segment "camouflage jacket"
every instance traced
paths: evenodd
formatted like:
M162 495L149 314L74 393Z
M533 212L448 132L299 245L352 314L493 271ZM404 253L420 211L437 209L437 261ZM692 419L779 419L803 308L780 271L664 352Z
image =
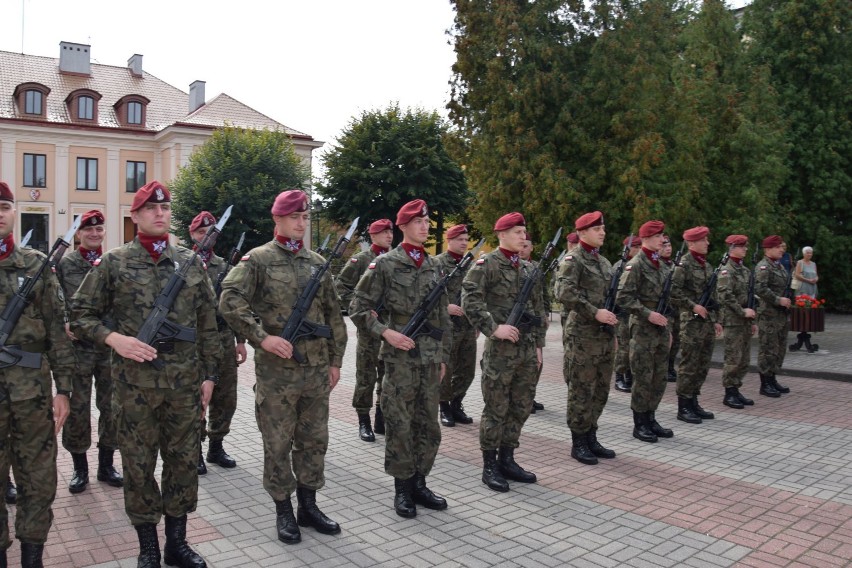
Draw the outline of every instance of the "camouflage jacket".
M601 255L595 255L580 247L565 256L559 270L557 288L560 294L558 300L569 313L565 333L572 335L599 335L603 337L612 337L601 329L601 324L595 318L598 309L603 307L608 289L612 272L612 267L609 261Z
M350 317L359 329L378 337L388 328L401 331L424 299L443 276L441 263L433 257L426 256L419 269L400 245L389 252L378 257L371 263L357 285L350 309ZM448 363L451 343L450 320L447 310L448 300L445 292L435 309L429 314L430 325L444 331L441 341L428 336L420 336L416 341L420 359L415 359L407 352L396 349L383 340L379 357L385 361L410 364ZM371 311L383 299L388 316L385 323L372 316Z
M70 340L64 331L65 307L63 292L55 275L51 270L45 269L28 298L28 303L13 331L6 341L6 345L19 346L24 351L40 353L47 357L57 389L72 391L72 378L76 368L76 359ZM34 275L45 260L45 254L33 249L15 247L10 256L0 261L0 309L6 306L20 287L26 277ZM0 369L0 384L12 401L26 400L50 393L50 375L39 370L21 367L16 365Z
M156 263L148 252L135 240L105 253L86 276L71 301L71 330L76 336L99 345L105 345L105 340L112 330L101 322L108 313L114 317L115 332L136 338L156 299L178 266L190 262L193 255L189 249L171 245L167 246ZM170 352L160 352L157 357L165 363L165 368L158 370L148 363L140 363L114 354L112 358L112 379L145 388L166 388L173 389L201 383L205 376L215 375L222 357L221 343L216 329L214 294L200 259L196 258L186 277L186 281L168 315L169 320L180 325L196 329L196 342L174 341Z
M623 272L617 299L617 305L637 318L640 323L652 325L646 320L651 313L656 311L663 288L668 268L661 262L659 268L655 267L650 259L646 256L644 252L640 252L627 263Z
M56 273L63 290L65 298L70 300L79 287L85 277L93 266L77 251L73 251L72 253L64 255L61 259L56 268ZM82 350L81 354L88 353L95 353L108 357L109 349L104 346L95 345L90 342L78 340L72 343L75 347ZM70 306L66 305L66 311ZM68 318L70 322L70 313ZM105 325L113 325L108 323Z
M336 279L335 284L338 295L340 299L341 311L348 311L351 302L354 295L355 288L370 264L377 256L370 247L352 256L342 269Z
M255 356L256 361L293 369L302 365L294 359L282 359L258 347L268 335L280 335L300 295L315 271L326 262L322 256L304 247L294 254L274 240L247 252L224 280L219 305L220 313L238 336L245 337L256 347ZM341 367L348 336L330 273L326 271L306 318L316 324L330 326L331 338L304 337L298 340L293 347L306 357L304 365Z
M713 275L713 269L707 261L703 266L692 254L688 253L683 255L678 265L674 269L671 294L671 304L679 309L682 323L698 318L693 317L693 308L702 296L707 283ZM719 312L709 309L706 321L710 323L716 323L719 319ZM711 304L713 300L718 302L717 291L714 289L711 295Z
M755 294L760 300L760 304L758 308L759 313L763 314L768 313L778 313L779 310L786 310L780 306L780 301L784 296L786 290L788 275L787 271L780 262L776 262L764 256L758 263L755 269Z
M228 265L225 259L219 256L214 253L205 265L205 268L211 285L215 291L216 283L223 272L227 269ZM230 327L218 311L218 298L216 299L217 325L218 330L223 333L227 331L234 334ZM240 336L235 337L238 343L245 343L245 338Z
M461 306L462 283L466 274L471 266L466 269L457 271L448 283L447 288L448 303ZM445 252L435 257L441 264L444 275L450 274L459 262L448 252ZM469 320L466 316L451 316L454 330L466 330L472 327Z
M531 263L521 260L518 268L514 268L510 260L498 249L487 254L478 260L468 272L463 282L462 306L468 318L476 329L480 330L486 337L491 337L498 325L506 323L524 282L534 268ZM527 303L527 310L530 314L541 318L541 326L531 328L529 336L537 347L544 347L545 341L547 315L544 308L541 286L536 286Z
M724 326L750 325L753 320L745 318L744 313L748 299L748 284L750 277L750 270L741 263L736 263L733 259L729 259L720 272L717 285L717 291L721 308L722 322Z

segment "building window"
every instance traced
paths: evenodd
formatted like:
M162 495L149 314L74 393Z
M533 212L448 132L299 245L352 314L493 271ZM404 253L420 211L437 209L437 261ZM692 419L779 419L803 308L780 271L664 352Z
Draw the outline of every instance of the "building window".
M146 162L128 161L126 165L126 191L131 193L135 192L147 183L146 178Z
M24 153L24 178L23 186L30 187L42 188L46 187L46 156L39 154L28 154Z
M79 96L77 100L78 103L77 114L78 119L89 120L94 120L94 98L89 96Z
M77 180L76 189L81 190L97 190L97 176L98 160L90 158L77 158Z
M29 114L38 115L43 114L43 93L36 90L27 90L25 93L25 113Z
M133 124L138 125L142 124L142 104L138 102L128 102L127 105L127 120L128 124Z

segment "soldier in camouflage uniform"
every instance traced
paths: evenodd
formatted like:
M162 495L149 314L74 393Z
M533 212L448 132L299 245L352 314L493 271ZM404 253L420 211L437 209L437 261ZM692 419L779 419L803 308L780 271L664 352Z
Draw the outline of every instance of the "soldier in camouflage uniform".
M27 299L28 304L5 344L40 356L40 367L34 368L4 363L0 370L0 471L8 472L10 463L19 487L15 525L16 538L21 541L21 566L42 566L43 550L53 518L51 507L55 498L57 482L56 459L57 453L56 436L69 415L72 380L76 367L73 349L64 329L65 304L58 280L50 270L44 270ZM0 305L7 306L25 279L33 276L45 262L45 255L33 249L16 246L13 233L16 216L13 193L5 182L0 183ZM8 513L4 504L0 518L0 566L7 566L6 551L11 545L8 523ZM52 398L51 370L58 394ZM4 360L11 354L4 352Z
M441 422L444 426L453 427L456 423L472 425L473 419L465 413L462 402L475 376L477 345L477 333L465 315L461 305L462 282L467 271L459 270L446 286L449 299L448 311L451 317L452 324L451 328L452 346L446 377L441 383L440 396L440 414ZM449 274L463 257L467 250L469 242L466 225L461 224L450 227L446 234L447 252L437 255L435 259L442 263L444 273Z
M164 514L166 542L164 552L166 563L203 568L207 564L186 542L187 514L196 509L198 482L196 460L199 444L199 419L211 397L222 352L216 326L213 292L201 261L185 248L169 245L169 229L171 217L171 197L167 188L157 181L152 181L137 191L131 206L131 217L139 232L134 240L103 255L86 276L71 301L71 330L78 338L112 349L113 407L116 413L118 440L125 477L124 493L126 513L138 534L140 547L138 566L160 566L160 552L156 525ZM191 262L184 283L168 315L170 322L196 330L196 342L168 340L153 347L136 338L158 295L176 271ZM163 460L161 490L155 476L158 452ZM102 324L107 315L115 319L115 331ZM148 362L156 358L163 363L161 371Z
M569 313L568 322L563 331L563 343L567 345L564 357L563 374L568 385L567 404L567 420L572 438L571 456L582 463L593 465L598 463L598 457L611 459L615 457L615 452L602 446L597 439L598 420L607 401L613 362L615 314L603 308L610 281L612 268L610 262L598 253L606 236L603 215L599 210L580 216L575 222L575 228L579 236L579 248L567 254L559 272L559 300Z
M329 395L339 380L342 361L347 341L347 332L330 273L325 272L307 314L307 320L330 329L330 338L307 336L294 345L279 335L292 312L292 308L317 269L326 263L323 257L304 247L303 239L309 220L308 196L302 190L292 189L278 194L271 210L276 229L275 240L249 251L224 280L220 302L220 313L238 335L246 337L255 345L256 385L255 415L264 444L264 487L275 502L278 539L289 545L301 541L299 526L310 526L324 534L339 534L339 524L324 515L316 503L316 492L324 486L324 460L328 443ZM296 490L299 513L294 517L290 495ZM300 364L294 357L295 349L306 359Z
M541 263L532 259L532 254L534 247L531 235L527 232L525 238L524 244L518 254L520 259L528 262L537 268ZM547 327L549 324L549 319L551 302L550 293L547 285L546 278L542 277L540 281L542 298L544 308L546 316L543 324ZM534 399L532 405L530 414L535 414L540 410L544 410L544 405ZM543 369L543 364L539 366L536 374L535 383L537 385L540 379Z
M579 237L576 231L575 231L568 234L566 238L566 257L579 247ZM563 332L566 326L569 313L568 308L563 304L561 304L560 311L560 320ZM553 294L555 298L560 298L561 292L559 289L559 279L555 277L553 287ZM563 334L563 348L567 348L564 332ZM565 261L563 260L557 270L560 270Z
M68 491L74 494L84 491L89 484L87 451L91 445L91 396L94 376L96 391L96 406L99 410L98 431L98 462L97 479L115 487L123 486L123 479L114 468L114 452L117 446L116 425L112 407L113 386L110 374L110 350L78 339L70 334L77 355L78 371L74 378L71 413L62 433L62 443L64 448L71 453L74 469ZM81 243L77 251L63 256L57 267L57 272L65 297L71 299L85 276L102 254L101 244L104 238L104 216L100 211L92 210L83 214L77 236Z
M362 441L375 442L375 433L381 434L385 433L384 419L380 404L384 371L384 363L378 358L382 340L359 328L357 332L356 371L356 382L352 402L359 419L359 436ZM380 255L389 252L393 239L393 223L388 219L382 219L372 223L367 230L371 240L371 245L368 249L353 255L343 268L335 281L338 294L340 298L342 311L347 312L357 284L371 262ZM371 426L369 413L373 403L373 388L376 392L375 432Z
M760 395L776 398L783 393L789 393L790 389L777 383L776 373L782 366L787 349L786 344L787 333L789 328L788 313L791 303L790 298L785 295L787 291L788 273L780 261L786 249L783 239L776 234L763 239L764 257L756 266L755 283L755 292L759 300L757 325L759 330L758 366L761 380Z
M709 247L709 227L699 226L684 231L683 238L687 245L689 254L681 258L679 265L675 267L672 284L671 303L679 312L681 324L680 338L683 349L677 377L678 410L677 419L690 423L700 424L704 419L713 419L714 415L700 406L698 396L708 373L714 346L714 338L721 335L722 327L718 320L718 309L712 309L714 304L718 306L716 290L711 291L710 309L698 303L713 274L713 269L707 262L706 257Z
M666 273L659 260L658 252L662 245L664 225L661 221L648 221L640 227L641 252L629 261L622 275L621 289L617 298L617 304L629 314L630 346L630 369L635 373L631 399L634 422L633 436L641 441L656 442L660 437L673 438L673 431L662 427L656 420L655 412L664 394L666 386L666 367L671 338L666 316L656 311L663 290Z
M395 489L394 508L399 516L410 518L416 516L416 504L435 510L447 509L446 500L432 492L426 485L426 478L432 469L441 439L441 431L438 420L440 382L445 374L451 346L450 322L446 293L428 316L431 326L444 331L441 339L426 335L413 339L400 333L425 298L443 276L441 263L427 255L423 247L428 237L430 224L427 204L419 199L406 203L399 211L395 222L403 234L403 241L397 248L375 259L359 282L350 309L352 320L359 328L383 339L381 354L386 370L382 390L382 404L386 422L385 471L394 478ZM377 319L371 312L383 297L388 314L386 323Z
M751 272L743 263L748 247L748 237L743 235L729 235L724 242L730 247L729 260L719 273L717 292L724 331L725 359L722 377L722 382L725 392L723 403L730 408L741 409L746 405L753 405L754 401L743 396L739 390L742 386L742 380L749 368L751 338L756 331L755 319L756 311L748 306L749 284Z
M206 416L201 418L201 442L208 436L210 441L206 461L224 468L236 468L236 462L225 450L223 446L224 437L230 432L230 426L237 407L237 367L246 360L247 354L244 337L237 337L221 316L217 316L217 326L223 350L223 359L218 373L219 381L214 389L208 408L209 420L209 430ZM209 211L203 211L194 218L189 227L190 237L194 243L193 250L198 250L198 245L202 242L210 227L216 224L216 218ZM226 260L216 254L210 249L199 253L211 282L214 286L228 265ZM203 457L203 450L199 444L198 469L199 476L208 472Z
M629 363L630 351L630 340L629 317L621 317L615 329L616 337L616 344L614 360L615 380L615 390L622 392L631 392L633 383L633 374ZM631 245L628 251L628 262L635 257L641 249L641 240L634 235L623 238L623 246ZM617 272L622 262L620 258L613 266L613 270ZM619 292L622 281L619 284Z
M677 373L675 367L676 358L680 348L680 318L679 314L676 310L669 316L670 325L670 329L672 336L672 344L669 352L667 378L668 382L677 382ZM663 234L663 246L660 251L660 259L668 270L674 270L674 261L672 257L673 249L669 234Z
M537 372L542 362L542 351L545 341L545 310L540 286L535 287L525 307L533 317L528 329L505 324L526 279L534 269L531 264L520 259L518 254L526 238L525 219L517 212L501 216L493 226L500 244L498 249L485 255L469 271L463 283L462 306L472 324L486 336L482 366L481 385L485 404L480 425L480 443L484 463L482 481L493 490L503 492L510 490L506 479L527 483L535 483L537 475L524 469L515 462L514 451L519 445L521 430L530 413L535 393Z

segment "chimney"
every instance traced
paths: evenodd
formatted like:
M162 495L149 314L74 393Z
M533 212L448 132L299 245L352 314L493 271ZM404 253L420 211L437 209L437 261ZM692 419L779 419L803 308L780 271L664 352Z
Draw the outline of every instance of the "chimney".
M205 96L205 81L197 80L190 84L189 97L189 113L193 112L205 104L206 101Z
M128 68L133 76L139 77L143 77L143 68L142 66L143 56L139 54L133 54L128 60L127 64Z
M89 76L91 75L90 60L90 45L73 43L62 41L60 44L60 63L59 61L60 72Z

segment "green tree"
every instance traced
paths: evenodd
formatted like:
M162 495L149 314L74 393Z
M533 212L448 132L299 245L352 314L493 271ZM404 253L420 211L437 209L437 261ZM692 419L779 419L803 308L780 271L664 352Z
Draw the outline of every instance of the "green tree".
M466 211L469 195L465 178L459 165L451 159L445 147L449 129L436 112L417 109L401 109L396 103L386 109L366 111L347 125L338 142L324 157L326 171L325 180L318 184L317 191L324 199L324 217L345 226L357 215L362 227L377 219L388 218L394 221L399 207L413 199L425 199L436 221L435 233L440 247L445 219Z
M169 187L173 195L173 226L177 228L176 235L189 243L188 227L194 217L202 210L208 210L218 218L229 205L233 205L232 215L217 243L217 251L226 252L235 245L241 233L247 233L243 250L248 250L269 241L272 236L274 227L270 214L271 205L278 194L286 188L305 188L310 178L310 168L296 155L290 137L284 132L227 127L216 131L191 157L186 167L182 168Z

